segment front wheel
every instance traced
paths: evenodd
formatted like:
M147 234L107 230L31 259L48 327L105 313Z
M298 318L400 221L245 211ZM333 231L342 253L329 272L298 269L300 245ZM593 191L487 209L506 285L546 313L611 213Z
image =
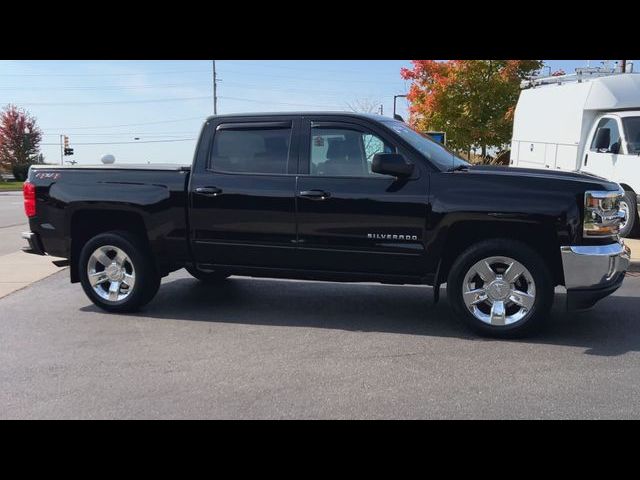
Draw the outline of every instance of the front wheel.
M127 312L134 311L150 301L155 295L160 285L160 278L152 261L141 241L136 237L126 232L115 231L100 234L89 240L81 250L79 261L79 276L83 289L88 297L96 306L111 312Z
M625 213L625 218L620 225L620 237L628 237L637 231L638 222L637 203L637 197L635 192L625 191L625 195L620 202L620 210Z
M447 289L448 300L457 316L478 333L499 338L517 337L529 334L541 327L548 316L553 301L554 287L551 275L544 260L539 254L524 243L505 239L494 239L481 242L471 246L460 255L453 265L448 276Z

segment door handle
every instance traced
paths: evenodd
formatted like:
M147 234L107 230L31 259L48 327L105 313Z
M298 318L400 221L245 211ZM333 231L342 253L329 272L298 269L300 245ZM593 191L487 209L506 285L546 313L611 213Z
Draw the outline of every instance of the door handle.
M584 162L584 166L588 165L587 164L588 158L588 154L586 154L585 157Z
M330 197L331 195L330 193L322 190L307 190L303 191L300 191L298 196L308 198L314 200L324 200Z
M196 194L208 196L217 196L221 194L222 193L222 189L215 187L199 187L194 190Z

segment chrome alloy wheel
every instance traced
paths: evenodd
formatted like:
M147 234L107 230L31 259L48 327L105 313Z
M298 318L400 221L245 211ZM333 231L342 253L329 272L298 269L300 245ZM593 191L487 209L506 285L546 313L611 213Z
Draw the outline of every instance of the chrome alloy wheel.
M629 220L630 211L629 206L625 200L621 200L619 206L619 210L624 213L624 217L621 221L619 226L619 230L622 231L625 229Z
M87 266L87 273L89 282L95 293L105 300L112 302L117 302L126 299L133 291L135 284L135 271L132 263L130 259L122 249L108 245L97 248L90 257Z
M473 265L464 277L463 286L463 300L468 309L476 318L489 325L500 326L510 325L519 321L532 309L536 298L535 283L531 274L523 264L509 257L493 256L482 260Z

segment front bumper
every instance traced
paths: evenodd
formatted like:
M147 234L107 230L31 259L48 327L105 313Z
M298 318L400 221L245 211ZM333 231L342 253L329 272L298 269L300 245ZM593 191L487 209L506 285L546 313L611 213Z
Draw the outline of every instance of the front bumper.
M567 308L572 309L581 309L590 308L599 300L612 293L619 288L630 265L631 252L628 246L621 241L612 244L595 246L561 246L561 255L567 292Z

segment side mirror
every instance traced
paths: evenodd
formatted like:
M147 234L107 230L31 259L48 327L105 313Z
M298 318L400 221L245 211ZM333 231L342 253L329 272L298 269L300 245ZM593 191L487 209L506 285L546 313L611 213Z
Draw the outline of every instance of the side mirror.
M403 155L395 153L376 153L372 160L372 172L397 177L409 177L413 172L415 165L407 161Z
M619 153L620 149L620 144L621 143L617 142L613 144L612 144L609 149L610 153L617 154Z
M599 151L601 150L608 151L610 144L610 128L599 128L596 133L595 140L595 146L594 144L595 149Z

